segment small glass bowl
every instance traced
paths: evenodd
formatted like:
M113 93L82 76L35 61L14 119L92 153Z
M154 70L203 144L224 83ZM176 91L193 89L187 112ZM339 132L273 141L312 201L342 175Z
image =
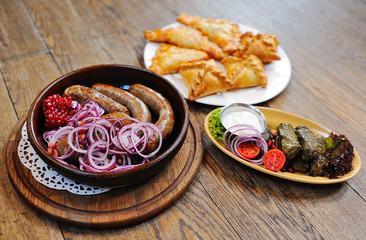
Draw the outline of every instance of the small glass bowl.
M263 133L267 126L266 118L265 117L262 112L255 107L249 104L239 103L233 103L223 107L220 114L220 120L224 127L227 129L231 127L224 124L225 123L224 118L229 114L235 112L244 111L253 113L258 119L259 121L260 127L261 128L257 130L261 133ZM241 122L239 123L241 124L249 124L251 123L245 121Z

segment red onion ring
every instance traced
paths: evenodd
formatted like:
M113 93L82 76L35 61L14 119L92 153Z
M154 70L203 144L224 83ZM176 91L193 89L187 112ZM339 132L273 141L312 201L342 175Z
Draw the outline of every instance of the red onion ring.
M149 158L153 156L160 150L162 143L162 134L160 130L155 124L149 123L145 123L145 125L144 126L152 129L153 131L147 136L144 147L140 150L136 147L139 147L135 144L133 144L135 151L141 156L145 158ZM152 152L146 155L142 153L144 151L148 141L149 141L154 133L154 132L158 134L159 139L159 143L157 148ZM132 130L137 130L134 128L138 128L136 126L136 124ZM139 125L138 127L140 127Z
M120 171L136 167L145 163L160 150L162 143L162 134L159 128L153 123L149 123L141 122L131 117L127 117L120 119L102 119L101 116L105 111L92 101L88 101L80 107L78 112L69 119L67 125L55 131L51 131L44 133L43 137L45 141L55 143L64 136L67 136L69 145L66 153L60 156L54 158L66 164L65 160L71 156L76 152L80 154L79 159L80 169L88 171L98 172L113 171ZM143 152L147 147L149 141L155 133L159 136L159 145L153 152L145 155ZM142 163L133 165L130 158L134 155L142 157ZM123 125L124 120L129 120L133 123ZM85 138L80 136L80 134L85 134Z
M67 124L68 125L74 126L78 124L76 123L82 119L89 117L99 117L103 115L105 111L104 109L99 106L96 102L92 101L88 100L90 101L86 101L81 107L73 116L68 119Z
M254 126L246 124L239 124L233 126L229 128L224 132L223 139L223 143L227 149L236 155L236 156L254 164L259 165L263 164L263 158L264 154L268 151L268 146L261 134ZM263 151L263 155L258 159L249 159L244 157L238 152L238 148L240 144L245 142L253 142L260 147Z

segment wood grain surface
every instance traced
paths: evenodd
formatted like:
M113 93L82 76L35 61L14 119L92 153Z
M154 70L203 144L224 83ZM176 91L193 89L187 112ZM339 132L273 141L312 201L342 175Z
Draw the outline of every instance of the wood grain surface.
M247 167L231 159L214 146L203 132L203 123L205 116L216 107L189 102L191 117L195 119L202 134L203 160L196 176L185 194L167 209L155 217L133 226L96 230L62 224L37 211L19 196L13 187L6 171L6 145L16 124L26 113L35 96L44 86L63 74L81 67L106 63L118 63L144 67L143 50L146 43L142 31L159 28L174 22L177 15L182 12L209 18L227 19L276 35L290 59L292 66L292 75L290 83L284 91L273 99L259 105L282 110L308 118L338 133L344 133L351 141L363 161L366 156L366 83L366 3L362 0L311 0L307 1L275 0L252 1L248 0L214 1L202 0L118 1L108 0L53 1L41 0L1 0L0 5L0 60L1 162L4 167L0 169L0 239L238 239L364 239L366 234L366 175L364 166L356 177L344 183L324 186L304 184L276 178Z

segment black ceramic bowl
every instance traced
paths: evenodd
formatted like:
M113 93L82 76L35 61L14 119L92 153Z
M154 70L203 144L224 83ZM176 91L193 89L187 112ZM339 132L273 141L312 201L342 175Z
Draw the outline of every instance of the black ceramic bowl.
M183 143L186 135L188 124L188 107L185 99L179 91L175 87L162 77L150 71L131 66L112 64L92 66L73 71L62 76L51 83L40 92L30 107L27 118L27 131L31 143L40 157L49 165L62 174L74 180L91 185L100 186L123 186L133 184L144 180L156 174L177 154ZM54 159L46 150L46 144L42 137L45 130L45 120L42 111L42 101L49 96L57 93L62 94L67 87L78 84L90 87L93 84L98 82L125 88L135 83L139 83L151 88L159 92L171 103L175 116L175 125L172 133L167 140L163 142L163 146L157 155L147 163L137 167L119 172L112 172L92 173L77 169L62 163Z

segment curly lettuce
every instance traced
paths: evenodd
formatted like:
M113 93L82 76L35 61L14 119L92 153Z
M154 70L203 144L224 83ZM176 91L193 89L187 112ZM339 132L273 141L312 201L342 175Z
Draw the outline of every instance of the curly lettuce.
M221 108L218 108L211 113L208 124L209 128L209 131L215 140L222 142L223 140L223 135L225 131L225 129L220 120L220 118Z
M342 134L338 135L332 132L325 140L326 144L326 151L325 158L327 159L328 163L324 170L324 175L330 178L335 178L344 175L352 170L352 161L354 157L354 149L352 145L348 139Z

